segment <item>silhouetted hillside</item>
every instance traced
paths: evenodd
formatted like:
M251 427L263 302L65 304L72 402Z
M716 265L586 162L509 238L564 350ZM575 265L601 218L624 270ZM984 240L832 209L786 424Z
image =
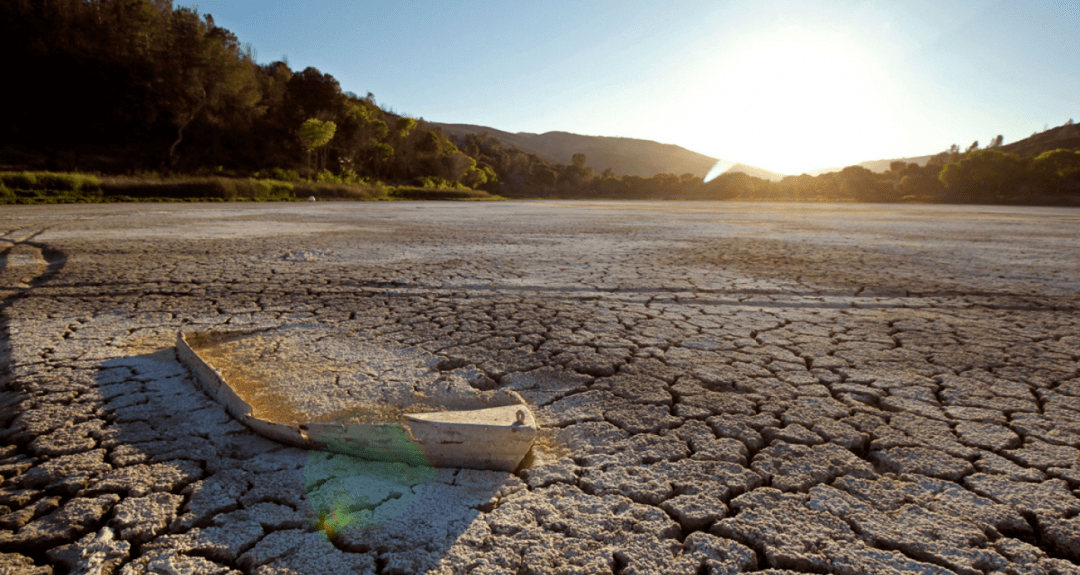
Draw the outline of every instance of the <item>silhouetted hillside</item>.
M870 161L862 162L857 165L868 169L877 173L884 173L890 171L892 163L899 161L909 164L913 163L922 166L926 165L933 155L923 155L925 156L910 157L891 159Z
M1034 135L1029 137L1000 147L1001 151L1029 158L1034 157L1044 152L1057 149L1080 150L1080 125L1074 124L1065 124ZM924 167L935 154L930 155L869 161L855 164L876 173L884 173L890 171L890 167L893 162L901 161L907 164L914 163ZM841 171L841 166L810 171L806 173L812 176Z
M446 135L462 138L468 134L482 135L485 131L489 136L497 138L507 146L514 147L524 152L533 153L548 161L561 164L570 164L573 155L578 153L587 155L587 165L599 173L609 167L617 176L632 175L648 177L661 173L681 174L690 173L702 178L718 160L686 149L679 146L638 139L614 137L588 136L556 131L542 134L522 133L510 133L487 127L467 124L446 124L431 122L431 126L442 128ZM748 171L758 169L751 166L742 166Z
M1002 146L1000 149L1005 152L1016 154L1022 157L1035 157L1043 152L1057 149L1080 150L1080 125L1074 124L1067 124L1034 134L1028 138Z
M1072 124L1066 124L1033 135L1029 137L997 148L1001 151L1027 158L1032 158L1044 152L1058 149L1073 150L1080 150L1080 125ZM901 161L925 166L934 155L923 156L864 162L857 164L874 172L881 173L889 171L892 162ZM825 171L816 171L810 174L814 175ZM837 168L828 171L838 171L841 169Z
M921 156L879 160L867 161L855 164L876 173L884 173L890 171L890 167L893 162L901 161L907 164L914 163L920 166L925 166L934 155ZM808 175L815 176L828 173L839 172L844 168L841 167L833 167L814 170L806 172Z
M784 179L787 175L760 168L740 163L737 163L723 173L743 173L753 177L759 178L765 180L777 182Z
M501 141L505 147L512 147L529 154L534 154L549 162L567 164L570 160L560 160L543 147L532 141L532 137L537 134L523 133L511 133L484 126L465 124L448 124L433 122L426 122L431 127L441 128L445 135L451 137L462 138L469 134L483 135L484 133Z

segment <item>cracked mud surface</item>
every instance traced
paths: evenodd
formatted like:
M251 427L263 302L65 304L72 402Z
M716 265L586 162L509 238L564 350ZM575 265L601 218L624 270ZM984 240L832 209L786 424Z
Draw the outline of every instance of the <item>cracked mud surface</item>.
M868 573L1080 573L1080 211L1066 209L924 206L508 202L496 204L111 205L7 207L0 216L0 573L247 573L263 575L294 573ZM319 454L318 465L341 473L312 481L312 454L266 440L236 422L195 386L171 348L177 329L242 330L299 324L345 331L370 342L425 351L477 389L512 389L527 399L548 435L529 466L516 473L450 469L426 470ZM312 511L334 488L365 501L354 526L330 530Z

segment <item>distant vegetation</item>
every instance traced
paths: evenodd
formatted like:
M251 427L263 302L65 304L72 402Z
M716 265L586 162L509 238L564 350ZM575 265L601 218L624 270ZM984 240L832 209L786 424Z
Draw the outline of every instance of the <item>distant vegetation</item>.
M658 173L692 173L700 177L704 177L718 160L671 144L662 144L654 141L620 137L591 136L555 131L540 134L526 133L512 133L478 125L432 123L456 142L461 142L470 134L494 137L500 141L503 149L514 148L535 155L551 164L570 164L574 154L586 154L590 164L599 171L610 168L616 176L631 175L650 177ZM504 166L495 166L497 172L505 172Z
M855 166L821 176L794 176L775 182L733 172L704 185L697 170L681 174L619 175L607 165L597 174L584 152L602 148L582 148L561 163L511 146L486 133L448 134L419 118L410 118L378 105L373 96L343 92L336 79L312 67L294 72L284 60L258 65L254 49L195 9L173 7L171 0L10 0L0 3L0 47L5 55L7 108L0 129L0 203L161 200L278 200L316 197L360 199L436 198L481 199L492 196L576 198L1018 203L1077 204L1080 136L1070 124L1065 135L1041 133L1025 146L994 144L987 149L949 150L923 166L901 163L880 174ZM603 157L619 153L617 138L604 142ZM565 154L576 140L559 134Z
M361 181L346 182L324 171L315 181L300 180L296 172L279 174L291 180L281 180L265 177L178 176L162 177L155 174L143 174L132 176L104 176L76 173L24 172L0 172L0 204L106 203L111 202L181 202L248 201L298 201L313 197L324 200L491 200L500 198L486 192L452 187L391 185Z
M222 183L221 177L264 179L255 173L294 172L324 184L360 185L384 182L414 188L426 187L423 182L449 182L444 188L492 189L498 179L489 167L481 166L423 121L398 115L377 105L371 93L364 97L342 91L336 79L313 68L293 72L284 60L259 66L253 48L241 44L231 32L216 25L212 17L188 8L174 8L169 0L13 0L0 3L0 47L5 55L6 77L11 81L5 92L7 112L0 121L0 169L128 174L144 172L212 178L214 184L191 181L185 187L201 197L263 197L260 186L247 183Z
M511 195L523 188L529 194L538 196L626 199L707 199L712 200L890 202L1069 205L1080 205L1080 137L1075 149L1051 149L1043 151L1022 141L1012 145L1033 155L1023 156L1005 151L1000 135L984 150L974 143L962 152L955 146L930 158L925 165L894 161L885 172L875 172L860 166L850 166L839 171L816 175L788 176L779 181L772 181L737 172L729 172L706 184L694 173L678 175L663 173L647 178L636 176L616 176L609 170L596 175L583 155L576 155L571 165L534 170L527 179L511 171L503 181L512 187ZM495 137L470 134L464 138L464 149L474 152L479 162L500 167L507 163L508 155ZM1071 144L1069 133L1080 136L1080 130L1070 122L1049 132L1058 132L1057 136L1039 134L1047 144Z

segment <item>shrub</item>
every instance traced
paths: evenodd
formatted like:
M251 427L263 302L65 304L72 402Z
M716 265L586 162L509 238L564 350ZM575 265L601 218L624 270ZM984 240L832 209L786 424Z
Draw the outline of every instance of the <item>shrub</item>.
M76 191L82 182L68 174L52 173L41 173L34 176L37 181L36 189L63 191Z
M68 191L75 192L87 190L100 190L101 180L93 175L74 173L40 172L10 172L0 174L0 180L10 188L29 190Z
M353 170L346 168L341 173L339 176L341 183L349 185L373 186L373 182L356 174Z
M333 184L319 183L317 184L302 184L294 187L294 194L301 199L313 196L320 198L355 200L372 200L384 197L383 190L378 187L351 186L340 184Z
M322 198L357 200L385 199L386 189L382 184L366 185L366 181L352 173L343 173L344 177L329 175L335 182L298 185L282 179L258 178L230 178L218 176L174 176L164 180L155 173L142 172L137 175L97 177L92 175L39 172L0 172L0 204L22 203L31 204L54 203L172 201L291 201L313 195ZM296 174L282 170L274 170L276 174L290 178ZM340 181L355 182L349 186Z
M1026 174L1027 162L1016 155L1007 153L994 149L972 151L960 161L947 164L940 173L939 179L948 191L952 199L972 203L996 203L1001 201L1018 187Z
M252 181L256 181L266 189L265 195L265 199L291 199L294 185L286 181L282 181L265 178Z
M445 179L437 176L419 176L414 181L417 187L431 189L444 189L467 190L472 189L459 182Z
M226 179L221 182L228 188L230 188L231 195L230 200L241 199L257 199L264 198L269 195L269 187L256 180L246 180Z
M0 204L10 204L15 203L16 197L13 191L8 188L4 185L3 181L0 181Z
M198 197L222 198L227 201L232 201L236 199L240 196L241 187L233 180L221 178L212 178L204 184L207 186L207 193Z
M210 178L191 178L166 181L154 181L143 178L129 177L114 177L103 179L102 190L105 196L115 198L198 198L221 197L225 192L225 186Z
M74 189L77 191L94 191L100 193L102 181L98 177L90 174L76 174L69 174L75 181Z
M277 167L270 171L273 179L296 183L300 181L300 174L295 170L285 170Z
M389 189L389 195L394 198L399 199L422 200L463 200L494 199L495 197L484 191L465 189L437 189L423 188L408 186L398 186Z
M36 189L37 181L34 173L25 172L11 172L0 175L0 180L8 187L14 189L25 189L23 190Z
M1080 151L1058 149L1050 151L1043 152L1031 161L1029 169L1029 181L1039 190L1044 193L1054 195L1063 195L1074 194L1080 191Z

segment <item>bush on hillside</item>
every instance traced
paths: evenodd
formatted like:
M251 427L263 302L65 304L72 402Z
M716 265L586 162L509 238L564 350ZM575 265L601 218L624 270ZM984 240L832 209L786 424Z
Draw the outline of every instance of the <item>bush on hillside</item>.
M362 200L372 200L385 198L385 191L380 187L374 187L328 183L304 183L294 186L294 194L301 199L312 196L321 199Z
M415 184L420 188L433 189L447 189L470 190L470 188L459 182L445 179L435 176L421 176L414 179Z
M72 192L100 190L102 182L97 176L75 173L41 172L31 172L24 171L0 173L0 181L8 188L15 190L71 191Z
M420 200L469 200L492 199L495 197L484 191L466 189L462 190L456 189L433 189L408 186L398 186L390 189L389 193L390 197L397 199Z

